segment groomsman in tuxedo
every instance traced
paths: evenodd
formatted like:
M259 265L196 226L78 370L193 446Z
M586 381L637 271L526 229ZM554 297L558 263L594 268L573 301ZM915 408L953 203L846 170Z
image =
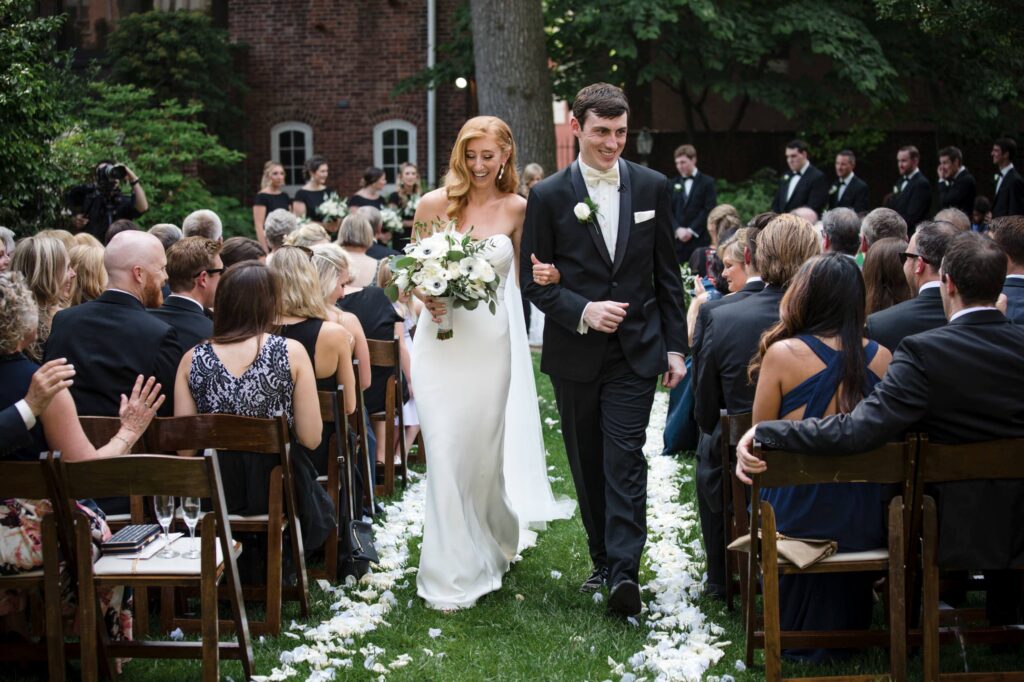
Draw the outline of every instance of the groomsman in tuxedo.
M903 339L909 336L944 325L946 321L939 290L940 286L939 266L950 242L958 232L950 223L923 222L912 236L905 252L900 254L905 275L915 297L891 307L868 315L865 335L894 352Z
M676 255L678 263L687 263L695 248L711 245L707 229L707 216L717 203L714 177L698 172L696 150L692 145L684 144L675 149L675 164L679 174L672 182L672 210Z
M851 413L815 419L762 422L745 434L738 447L738 476L764 471L766 464L750 455L754 438L770 448L805 453L852 454L871 450L912 430L927 433L931 442L955 444L1024 437L1024 391L1009 389L1024 385L1024 328L1010 323L994 306L1003 285L1006 256L995 242L974 232L960 233L950 243L941 264L941 297L948 325L908 337L897 350L883 379ZM939 485L937 494L940 545L937 558L941 566L993 569L985 578L990 591L986 607L991 624L1021 623L1021 586L1019 574L1003 570L1024 565L1024 534L1019 532L1019 520L1024 517L1024 481L974 481Z
M924 220L930 212L932 199L930 183L919 169L920 156L917 148L913 146L905 146L898 151L897 160L900 176L893 188L893 193L889 201L889 206L903 217L907 224L910 234L914 232L918 223Z
M825 175L810 163L808 156L808 146L803 140L797 139L786 144L785 155L789 172L784 174L772 203L771 210L777 213L786 213L801 207L809 207L819 215L824 212L828 197L828 184Z
M828 208L850 208L860 216L868 212L868 188L865 182L855 175L856 159L853 151L847 149L839 152L835 159L836 180L829 189Z
M1015 157L1017 145L1013 138L999 138L993 145L991 155L993 162L997 167L995 197L992 204L992 218L1007 216L1024 214L1024 180L1014 167L1013 161Z
M976 195L976 183L974 177L962 164L962 151L953 145L940 150L938 171L939 209L954 208L958 209L968 216L973 212Z
M673 246L671 188L666 176L620 158L627 139L629 105L623 92L615 86L600 82L583 88L573 101L570 125L581 146L576 162L535 185L529 195L520 252L522 291L546 315L541 369L551 377L562 422L563 434L594 570L580 590L593 592L606 583L610 586L608 610L624 618L640 613L639 568L646 537L647 466L642 452L658 375L664 373L663 385L672 388L685 376L686 331L682 284ZM560 283L540 287L531 276L534 259L555 265L560 270Z
M214 302L218 283L225 268L220 256L221 243L202 237L187 237L173 244L166 252L168 281L171 293L159 309L151 309L150 313L175 328L183 353L213 335L213 327L211 309Z
M1009 216L994 220L990 232L991 236L1000 246L1007 255L1007 273L1002 292L1006 299L1005 315L1016 324L1024 325L1024 216Z

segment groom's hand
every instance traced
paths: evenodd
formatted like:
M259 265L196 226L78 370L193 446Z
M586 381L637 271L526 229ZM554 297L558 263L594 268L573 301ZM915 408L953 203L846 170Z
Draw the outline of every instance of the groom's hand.
M614 333L626 315L626 311L629 305L628 303L611 301L594 301L586 305L583 315L583 319L588 328L607 333Z
M684 359L682 355L675 353L668 353L668 360L669 368L663 377L663 386L667 388L671 389L678 385L682 379L686 376L686 368Z

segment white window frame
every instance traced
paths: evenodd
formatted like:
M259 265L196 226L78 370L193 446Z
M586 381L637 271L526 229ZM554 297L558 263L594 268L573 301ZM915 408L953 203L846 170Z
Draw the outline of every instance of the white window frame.
M286 121L274 125L271 129L271 159L279 163L283 163L280 154L280 134L286 132L301 132L304 136L305 158L308 159L313 155L313 130L308 124L297 121ZM301 188L304 181L294 185L285 185L283 189L293 196L296 191Z
M402 130L407 132L409 139L408 162L417 165L417 127L409 121L398 119L391 119L375 124L373 131L373 157L375 166L387 170L384 166L384 146L383 137L386 130ZM387 184L384 191L385 196L396 190L398 177L394 177L395 182Z

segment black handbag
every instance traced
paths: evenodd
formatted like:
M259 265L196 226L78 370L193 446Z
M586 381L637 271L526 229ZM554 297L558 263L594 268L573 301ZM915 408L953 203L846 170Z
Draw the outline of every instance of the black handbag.
M355 489L353 475L354 457L349 457L342 463L345 472L344 481L346 489L344 492L348 500L349 521L346 528L353 561L379 564L380 558L374 544L372 524L361 520L356 514ZM339 444L343 442L340 426L341 412L336 392L333 396L332 404L334 415L334 426L336 439Z

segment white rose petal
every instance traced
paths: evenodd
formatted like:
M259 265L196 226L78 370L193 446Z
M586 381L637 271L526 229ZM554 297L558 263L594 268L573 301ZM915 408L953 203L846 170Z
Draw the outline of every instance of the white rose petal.
M428 630L428 635L433 639L435 639L442 635L442 630L438 628L432 628Z

